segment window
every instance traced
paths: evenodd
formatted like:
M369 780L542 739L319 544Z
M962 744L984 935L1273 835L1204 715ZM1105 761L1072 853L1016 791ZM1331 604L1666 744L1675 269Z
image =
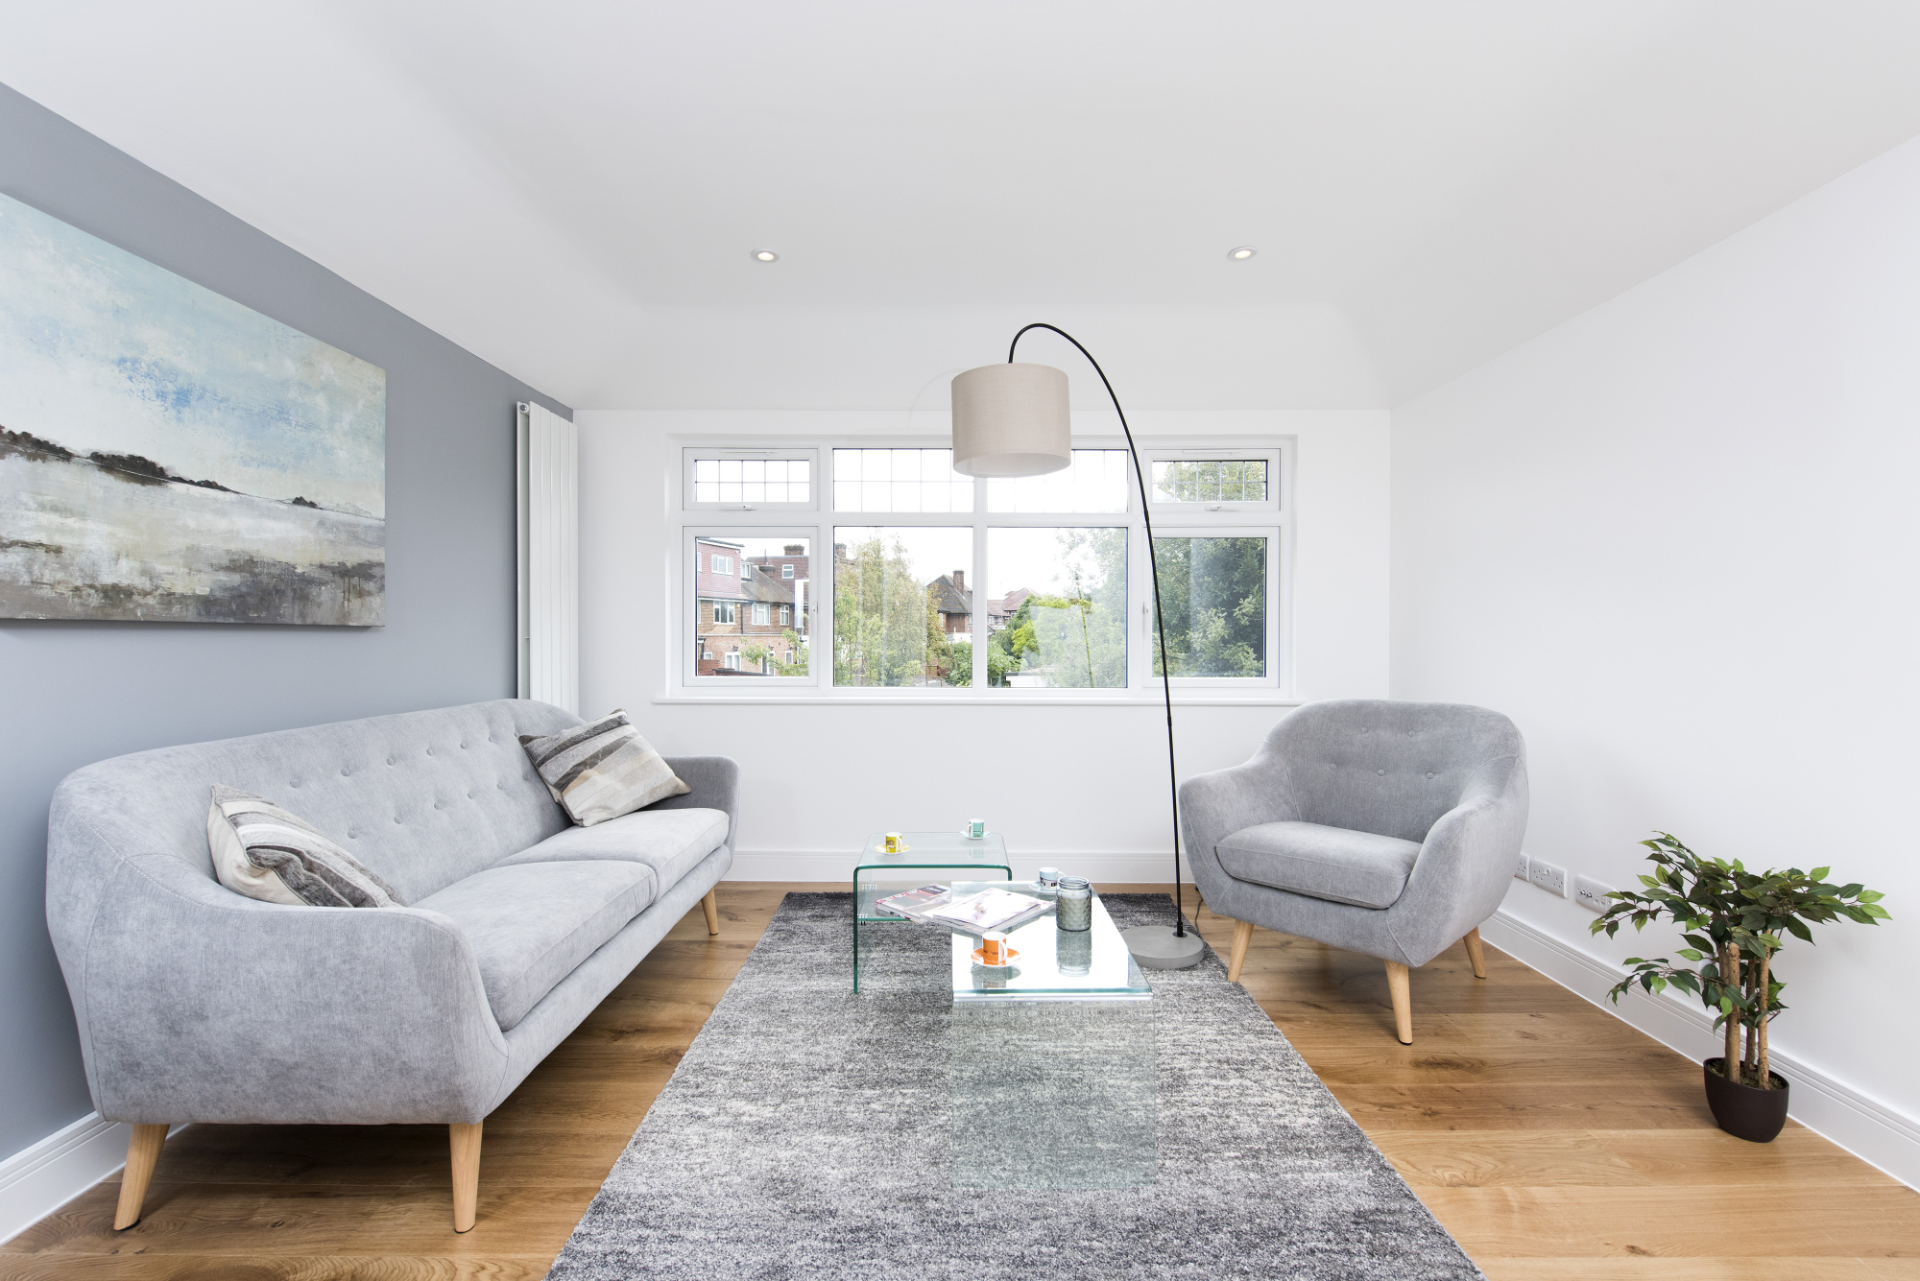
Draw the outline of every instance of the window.
M843 687L943 686L955 683L963 663L970 681L972 649L956 650L956 633L970 642L971 600L965 585L973 544L971 527L838 527L834 528L833 685Z
M972 512L974 505L974 481L953 471L951 449L906 448L902 449L858 448L833 450L834 484L833 509L844 512Z
M1269 539L1263 536L1213 535L1205 536L1156 536L1153 549L1159 565L1160 597L1165 614L1166 647L1173 677L1224 679L1264 678L1268 673L1268 581ZM1156 651L1154 672L1160 672L1160 658Z
M1069 468L1042 476L1014 479L991 479L987 482L989 511L999 513L1059 513L1090 514L1123 513L1128 510L1132 482L1127 450L1072 450Z
M1152 451L1148 465L1152 477L1151 498L1155 507L1188 510L1276 510L1278 457L1276 451L1250 451L1240 455L1234 451Z
M814 450L692 449L684 450L686 506L695 507L757 510L765 508L805 509L814 506L813 471L817 455Z
M1033 528L990 528L987 533L989 637L987 643L988 684L992 687L1119 689L1128 685L1127 590L1127 530L1123 527L1089 528L1037 527Z
M947 447L867 438L735 450L683 442L688 481L676 520L683 543L676 578L683 640L677 654L683 687L857 701L1134 701L1155 698L1163 660L1176 689L1204 698L1270 698L1286 684L1292 447L1289 440L1243 438L1143 444L1138 457L1148 477L1155 536L1149 557L1142 500L1128 449L1114 440L1077 441L1068 468L1042 477L979 480L956 474ZM806 511L723 504L700 483L732 484L733 469L699 465L733 461L806 461ZM1159 561L1167 655L1160 655L1149 561ZM741 466L739 485L796 484L792 467L783 481Z
M722 531L688 531L687 565L693 567L688 587L696 621L688 654L687 679L697 682L725 674L727 685L738 685L738 675L791 683L808 679L810 648L805 625L811 540L805 535L760 529L729 529ZM775 566L792 566L798 571L791 578L774 574ZM777 616L780 630L772 630ZM716 557L727 558L716 566Z

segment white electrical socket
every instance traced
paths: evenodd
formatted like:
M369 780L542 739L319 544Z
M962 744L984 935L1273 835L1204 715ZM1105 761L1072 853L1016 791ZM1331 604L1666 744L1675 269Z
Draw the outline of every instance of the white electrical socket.
M1529 862L1530 868L1530 880L1537 886L1563 898L1566 896L1567 877L1564 869L1554 865L1545 863L1536 858L1531 858Z
M1518 855L1513 877L1519 880L1526 881L1530 880L1529 856L1523 852Z
M1607 897L1612 888L1585 876L1577 876L1575 883L1575 897L1580 905L1596 913L1604 913L1615 902Z

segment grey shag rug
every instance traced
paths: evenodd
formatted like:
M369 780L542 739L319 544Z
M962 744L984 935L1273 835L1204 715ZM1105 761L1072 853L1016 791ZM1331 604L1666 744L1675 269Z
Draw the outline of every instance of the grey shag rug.
M905 924L869 930L874 956L862 996L850 993L848 895L791 893L651 1109L553 1266L549 1281L857 1279L861 1281L1097 1281L1258 1277L1329 1281L1450 1281L1483 1276L1443 1229L1211 952L1195 970L1151 972L1158 1087L1158 1178L1148 1186L1085 1190L987 1191L955 1187L951 1133L949 945L945 932ZM1170 905L1160 896L1104 896L1117 926L1167 920Z

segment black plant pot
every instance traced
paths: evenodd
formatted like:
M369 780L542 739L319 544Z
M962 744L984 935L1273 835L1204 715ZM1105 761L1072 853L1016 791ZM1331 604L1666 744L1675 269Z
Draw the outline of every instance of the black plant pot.
M1788 1115L1789 1083L1777 1073L1768 1072L1775 1088L1763 1090L1728 1078L1720 1073L1723 1058L1705 1060L1703 1067L1706 1095L1711 1110L1720 1128L1737 1137L1757 1143L1771 1142L1783 1128Z

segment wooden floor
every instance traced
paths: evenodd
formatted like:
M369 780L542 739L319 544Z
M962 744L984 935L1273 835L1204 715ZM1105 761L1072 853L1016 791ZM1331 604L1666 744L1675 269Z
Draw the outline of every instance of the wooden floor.
M1772 1145L1750 1145L1715 1130L1702 1099L1700 1069L1490 947L1488 980L1475 981L1460 948L1413 973L1415 1045L1396 1044L1383 967L1377 961L1259 930L1242 980L1358 1122L1493 1281L1619 1281L1769 1277L1795 1281L1920 1281L1920 1196L1794 1124ZM123 1234L110 1230L116 1186L105 1183L0 1248L0 1278L489 1278L531 1281L542 1276L655 1096L756 941L786 889L811 887L732 883L721 886L722 935L710 940L696 909L486 1123L478 1227L464 1237L453 1234L445 1127L192 1127L166 1144L141 1223ZM1232 923L1203 912L1202 933L1224 955Z

